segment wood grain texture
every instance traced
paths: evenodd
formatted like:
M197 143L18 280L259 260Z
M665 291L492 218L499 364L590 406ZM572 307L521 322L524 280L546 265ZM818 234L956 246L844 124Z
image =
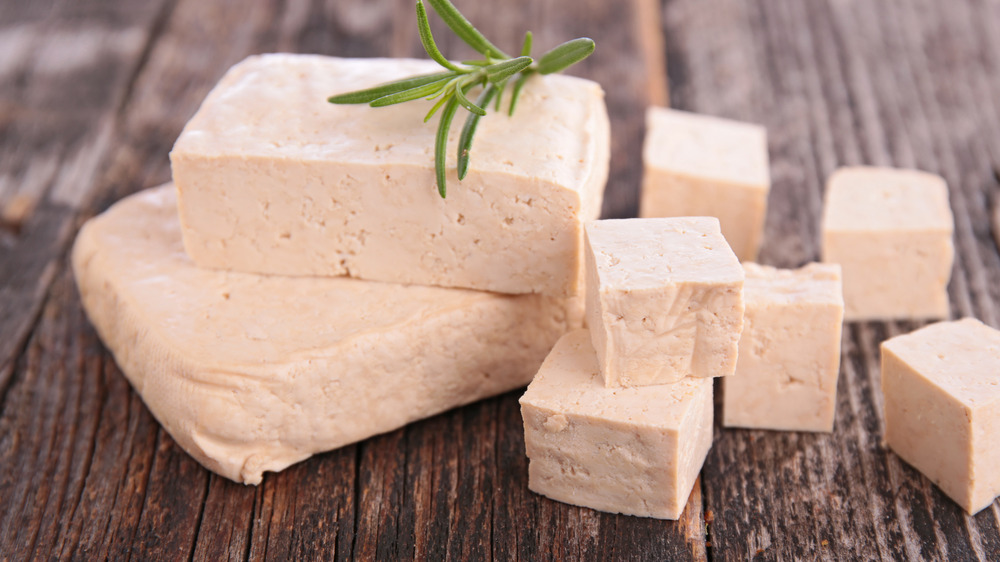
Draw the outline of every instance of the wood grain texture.
M956 222L956 260L950 291L954 317L975 316L996 327L1000 257L990 234L989 201L996 193L994 170L1000 155L1000 79L1000 4L993 2L887 2L774 0L765 2L670 0L665 11L673 102L679 108L759 122L768 127L773 183L762 262L780 266L796 266L819 258L818 229L824 180L837 166L861 164L915 167L941 174L949 183ZM1000 554L998 502L972 518L885 447L877 345L884 339L917 328L921 323L850 323L845 330L835 432L828 435L720 429L702 475L713 558L728 560L854 559L995 560Z
M706 559L705 533L698 485L681 522L665 522L604 514L553 502L529 492L517 392L475 404L315 458L267 477L259 487L245 487L211 474L182 452L145 409L85 320L64 256L79 223L123 196L169 179L168 151L187 119L226 69L249 54L272 51L310 52L346 56L423 56L415 28L412 1L330 2L311 0L112 2L66 2L1 3L0 69L30 67L37 46L52 51L48 60L83 65L64 81L19 70L20 81L1 84L0 210L29 201L22 226L4 222L0 260L0 335L0 343L0 467L0 559L74 558L127 560L398 559ZM616 139L606 211L621 216L634 214L637 198L643 109L664 78L642 71L658 64L642 50L659 28L640 16L634 4L519 0L499 11L487 3L456 2L485 33L510 50L519 46L523 29L533 30L540 50L588 33L601 45L596 55L572 72L608 83L607 94ZM74 39L50 44L31 34L58 24ZM434 22L445 52L462 51ZM73 110L69 91L86 96L86 104ZM42 110L20 111L48 99ZM645 20L644 41L634 31ZM80 61L102 66L97 73Z
M922 476L885 449L878 363L878 342L920 326L914 323L860 323L845 329L836 431L827 435L717 429L715 444L681 521L669 522L610 515L550 501L529 492L517 392L486 400L311 459L248 488L208 473L179 449L132 391L84 317L64 256L79 223L128 193L169 179L168 150L206 93L229 66L253 52L292 51L355 56L421 56L410 0L97 1L37 0L0 3L0 372L0 559L507 559L791 560L824 559L996 560L1000 554L1000 507L996 504L972 518L965 515ZM859 0L678 0L611 3L594 0L516 0L497 10L495 3L455 0L461 9L500 46L514 51L525 29L534 30L539 51L581 34L597 39L598 52L571 72L601 81L606 90L614 140L605 217L633 216L637 208L644 106L666 102L663 73L669 73L673 106L767 124L774 182L761 261L782 267L816 260L823 179L840 164L919 166L947 178L956 219L956 264L950 291L955 316L974 315L998 327L1000 255L990 233L989 202L996 199L1000 130L1000 2L987 0L866 2ZM444 52L462 57L462 48L434 22Z

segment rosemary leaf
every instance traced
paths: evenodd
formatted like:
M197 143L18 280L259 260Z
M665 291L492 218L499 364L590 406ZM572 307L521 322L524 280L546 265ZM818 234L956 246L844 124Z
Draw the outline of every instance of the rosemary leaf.
M458 106L457 100L452 96L445 106L440 119L435 142L435 165L436 181L439 193L442 198L446 198L446 150L450 127Z
M456 87L454 91L456 99L460 105L475 115L483 116L487 113L481 106L481 104L475 104L468 100L463 90L463 87ZM470 87L474 84L469 84Z
M428 112L425 116L423 120L424 123L427 123L436 112L446 103L451 99L451 95L445 95L440 98Z
M520 74L520 76L514 84L511 96L511 100L508 113L508 116L512 116L514 113L517 101L520 94L521 90L531 73L532 72L526 71Z
M418 29L420 38L425 50L432 59L442 66L456 72L463 72L461 69L446 59L437 47L433 38L426 10L422 0L417 0L416 5L416 10Z
M521 56L516 58L497 63L483 68L486 74L486 78L492 83L496 84L503 81L529 67L533 61L531 57Z
M381 97L370 102L371 107L382 107L414 100L431 95L435 94L442 90L450 81L447 76L436 81Z
M440 72L431 74L416 76L382 84L371 88L329 97L327 101L334 104L354 104L369 103L384 96L438 81L454 75L454 72Z
M432 8L456 35L471 47L485 56L500 59L506 59L511 58L490 42L461 14L449 0L427 0Z
M523 56L530 56L533 44L533 35L531 31L527 31L524 38L520 55Z
M559 72L589 56L595 50L595 44L593 40L589 38L578 38L566 42L554 48L538 59L537 71L541 74L548 74Z
M474 113L470 113L467 117L459 138L457 154L457 168L459 180L463 180L467 173L469 164L469 156L474 135L481 115ZM485 107L489 105L491 99L502 91L503 86L497 86L493 84L488 84L480 95L476 102L478 106Z
M510 78L508 78L496 84L497 93L495 97L494 104L494 111L500 112L503 93Z

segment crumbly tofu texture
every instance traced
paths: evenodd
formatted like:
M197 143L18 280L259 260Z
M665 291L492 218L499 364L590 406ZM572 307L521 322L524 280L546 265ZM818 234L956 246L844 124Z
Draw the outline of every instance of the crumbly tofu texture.
M958 321L936 323L911 333L892 338L882 343L882 387L885 404L886 442L901 458L919 470L969 513L973 514L989 506L1000 493L1000 391L1000 332L974 319L968 318Z
M736 255L743 261L755 260L763 235L770 181L766 129L757 125L658 107L649 107L646 116L646 137L643 151L644 171L640 209L640 217L714 216L720 219L722 231Z
M594 220L586 225L587 321L602 372L608 386L634 386L671 383L688 376L713 377L733 375L737 360L738 344L743 325L743 269L721 234L718 220L711 217Z
M843 306L840 266L833 264L811 264L795 270L784 270L745 262L744 300L746 305L744 327L740 341L738 362L734 376L723 378L723 424L727 426L793 431L829 432L833 430L840 359Z
M186 451L208 468L235 481L258 484L264 471L279 471L318 452L330 450L476 400L522 386L529 382L552 345L563 333L582 324L583 298L566 299L533 295L513 296L436 287L406 286L341 278L293 278L198 269L183 250L174 188L169 185L130 196L84 226L73 248L72 263L85 310L122 370L157 419Z
M665 519L679 519L712 442L713 401L711 379L686 379L675 384L632 388L608 388L604 386L587 330L579 330L566 335L555 346L520 401L525 428L525 441L529 464L529 489L554 500L604 511Z
M595 82L566 76L535 76L525 84L514 117L492 111L479 122L467 178L457 181L454 158L461 125L453 127L447 154L448 195L442 200L435 185L433 152L436 121L424 124L423 117L434 102L419 100L384 108L328 104L327 97L403 77L441 70L433 61L401 59L344 59L311 55L271 54L250 57L232 68L215 87L179 137L171 153L173 177L178 187L185 248L199 266L245 272L292 275L347 276L373 280L478 289L507 293L537 293L564 296L578 293L582 272L582 222L599 217L609 164L609 127L603 92Z
M950 312L947 286L950 279L954 254L953 239L953 220L945 179L923 171L869 167L840 168L827 181L822 232L822 261L841 264L843 271L845 314L846 320L912 319L948 318Z

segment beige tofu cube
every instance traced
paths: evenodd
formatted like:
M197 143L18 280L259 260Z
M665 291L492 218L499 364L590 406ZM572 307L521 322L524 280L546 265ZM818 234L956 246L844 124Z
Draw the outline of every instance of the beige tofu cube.
M735 371L740 334L743 327L743 269L721 234L718 220L711 217L606 220L588 222L585 227L587 318L600 367L607 386L634 386L671 383L686 377L713 377L730 375Z
M840 268L835 264L810 264L797 270L785 270L746 262L744 294L746 310L735 376L723 378L724 425L778 430L830 432L833 428L840 358L843 305Z
M1000 493L1000 390L1000 332L971 318L958 321L936 323L911 333L892 338L882 343L882 388L885 402L886 442L899 456L928 477L971 515L989 506Z
M632 388L608 388L604 386L587 330L577 330L559 340L520 401L525 428L526 451L529 458L529 489L554 500L604 511L665 519L679 519L711 444L713 415L712 380L688 378L675 384Z
M640 209L640 217L713 216L720 219L723 234L740 260L751 261L755 259L762 239L770 181L766 129L757 125L651 106L646 115L647 130L643 153L644 171Z
M952 237L954 227L945 180L939 176L921 171L870 167L839 168L827 181L822 231L822 261L842 264L846 320L947 318L950 313L947 286L950 278L954 253Z

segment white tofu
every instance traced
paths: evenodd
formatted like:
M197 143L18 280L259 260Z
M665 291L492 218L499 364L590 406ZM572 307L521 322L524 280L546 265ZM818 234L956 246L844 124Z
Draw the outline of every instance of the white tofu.
M529 489L554 500L604 511L665 519L679 519L711 444L713 415L712 380L689 378L674 384L631 388L608 388L604 386L586 329L566 334L556 345L520 400L525 428L525 441L529 464Z
M950 279L954 253L952 236L954 227L945 180L939 176L921 171L870 167L839 168L827 181L822 231L822 261L842 265L846 320L947 318L949 314L948 283Z
M641 194L640 217L713 216L719 218L723 234L740 260L749 261L755 260L763 235L770 181L766 129L757 125L658 107L649 107L646 116L646 136L643 150L644 172Z
M206 467L234 481L258 484L264 471L278 471L313 454L346 445L454 407L522 386L529 382L552 345L565 332L582 324L582 298L565 299L538 295L510 296L464 290L398 285L341 278L295 278L214 271L196 267L182 247L174 187L166 186L127 198L84 226L73 248L72 263L86 312L124 373L159 422L185 450Z
M608 386L634 386L671 383L688 376L713 377L732 375L736 365L739 339L743 326L743 269L721 234L718 220L711 217L595 220L586 224L587 320L601 370Z
M1000 391L1000 332L971 318L958 321L936 323L911 333L889 339L881 344L882 389L885 403L886 443L904 460L919 470L971 515L991 504L1000 493Z
M479 122L467 178L457 182L455 152L465 110L460 110L448 142L448 199L438 196L434 175L434 139L438 121L422 122L433 101L419 100L385 108L328 104L327 97L408 76L441 70L434 62L402 59L344 59L307 55L274 54L251 57L232 68L212 91L177 140L171 155L174 182L178 186L185 248L200 267L285 275L349 276L372 280L479 289L507 293L577 294L582 268L582 222L599 217L609 164L609 125L601 87L594 82L566 76L534 76L525 86L514 117L492 111Z
M784 270L745 262L746 281L744 286L745 320L739 347L739 356L734 376L723 378L723 424L727 426L793 431L829 432L833 429L840 358L843 306L840 267L835 264L811 264L795 270Z

